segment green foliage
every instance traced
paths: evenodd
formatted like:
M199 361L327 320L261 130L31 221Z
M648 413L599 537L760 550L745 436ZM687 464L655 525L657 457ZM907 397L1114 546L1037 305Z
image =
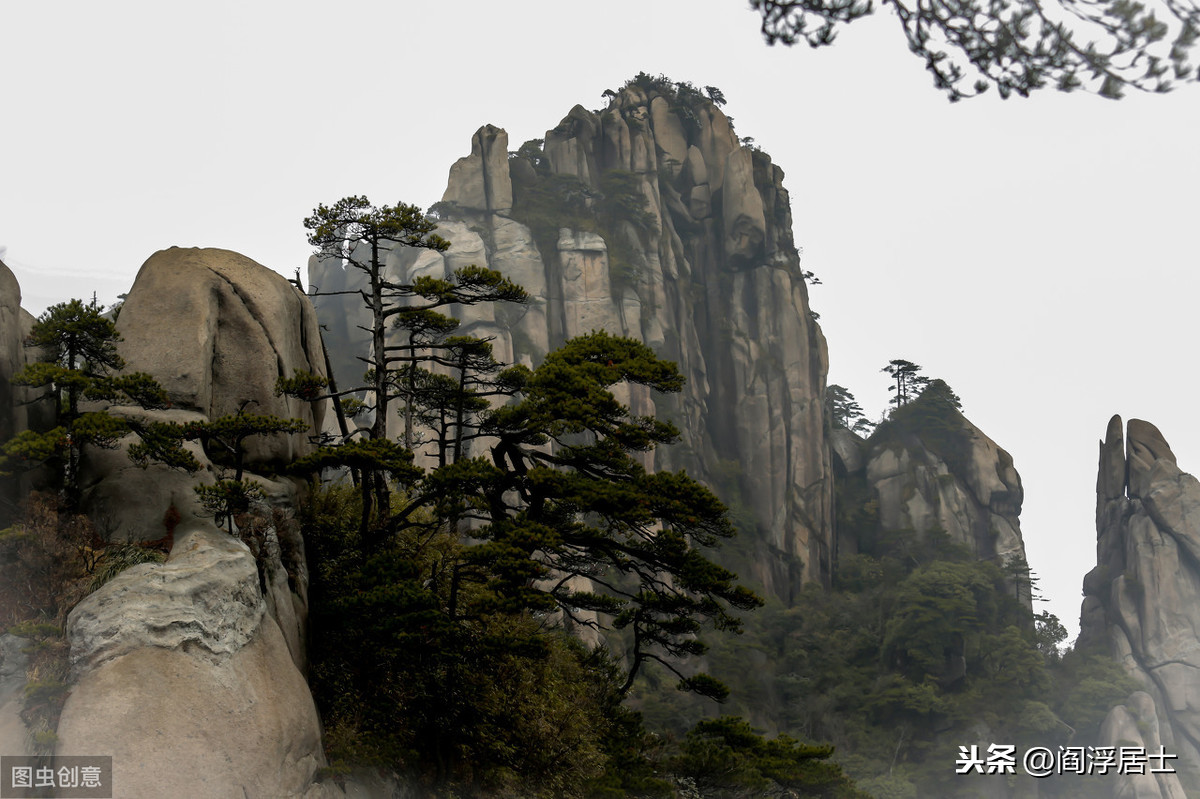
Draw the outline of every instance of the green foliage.
M515 180L513 217L529 227L544 259L556 253L560 228L598 233L604 239L607 249L610 277L617 285L628 286L635 284L639 273L636 254L658 230L658 219L650 211L649 201L643 190L644 176L624 170L609 170L603 173L595 188L574 176L551 173L537 143L528 142L511 158L527 161L532 167L533 180Z
M832 427L849 429L856 433L869 434L874 425L867 419L862 409L851 392L844 387L836 384L831 384L826 388L825 397L825 403L826 415Z
M897 13L912 52L923 59L937 86L953 101L982 93L994 85L1004 99L1014 93L1023 96L1050 85L1067 92L1082 87L1106 97L1119 98L1126 87L1155 92L1169 91L1175 81L1188 81L1200 76L1187 57L1200 35L1200 8L1192 4L1130 2L1126 0L1106 0L1085 6L1064 2L1061 8L1047 8L1029 0L1010 0L1000 3L914 3L909 0L887 0L884 4ZM865 0L752 0L751 5L762 14L762 31L768 43L793 44L802 40L815 48L833 42L838 25L870 15L876 7ZM1082 42L1079 37L1098 34L1101 40Z
M392 471L408 488L392 497L386 523L364 531L349 524L367 493L334 492L315 500L304 531L312 549L314 626L325 620L329 649L314 657L314 674L338 740L349 760L402 764L437 786L465 791L523 791L570 797L590 784L609 796L638 784L652 791L662 787L641 765L619 779L614 763L640 747L640 725L617 707L642 668L653 663L675 674L684 689L720 698L726 689L709 675L679 668L680 658L704 653L703 629L736 631L742 623L734 611L756 607L761 601L704 552L734 534L723 505L709 491L684 473L647 473L635 455L678 438L675 427L652 417L636 417L614 397L610 388L625 381L672 393L683 385L678 370L636 341L595 333L570 341L533 370L521 366L498 371L488 343L461 337L444 339L441 356L457 375L399 372L394 379L412 382L414 402L437 433L438 464L426 472L414 467L412 451L386 439L360 439L316 453L297 465L313 471L332 464ZM510 397L509 404L480 412L478 433L492 439L490 459L458 453L446 422L463 388L474 384ZM626 632L620 668L603 651L585 652L546 618L551 613L586 625L588 612L613 629ZM382 714L362 711L368 699ZM408 719L404 730L394 730L396 718Z
M372 244L384 242L443 251L449 247L449 242L435 234L436 224L427 219L419 207L402 203L374 207L367 198L362 196L352 196L344 198L329 206L320 203L311 215L302 221L308 232L309 243L330 255L341 258L345 242L355 243L362 241Z
M397 247L445 251L450 244L435 233L437 222L425 216L415 205L374 206L364 197L347 197L331 206L320 205L304 223L317 256L334 259L363 274L368 289L361 293L370 316L371 350L367 375L368 386L338 392L335 398L358 391L368 392L375 420L366 435L372 441L387 440L391 403L398 398L404 400L404 448L411 451L416 444L415 418L418 413L416 389L423 362L441 363L442 338L458 324L435 309L495 302L526 302L528 294L498 271L472 265L459 268L447 279L420 276L410 284L398 284L383 274L387 252ZM383 472L367 460L354 470L354 479L362 486L360 533L365 540L372 531L384 531L390 510L389 489ZM407 332L405 343L389 345L389 328ZM341 445L347 445L356 431L343 430ZM347 452L347 457L361 459L365 452ZM329 449L321 455L328 460L338 456ZM461 414L455 416L460 428L463 422Z
M310 428L307 423L298 419L284 419L270 414L251 414L245 413L248 402L242 404L238 411L207 422L190 422L179 426L178 431L183 440L199 440L208 456L215 462L233 468L233 481L241 481L244 471L247 452L245 446L247 440L255 437L306 432Z
M286 395L309 401L314 401L320 398L323 389L327 387L329 383L327 378L302 370L296 370L291 378L278 377L276 382L275 391L276 396Z
M124 364L116 350L116 342L121 340L114 323L102 315L102 309L94 303L86 305L79 299L50 306L38 319L31 330L27 343L43 350L45 362L57 365L72 372L80 372L89 377L107 374L108 370L121 368Z
M965 418L960 412L961 401L944 381L938 379L930 380L909 371L908 377L896 378L910 384L905 391L910 398L893 409L888 419L877 427L871 438L872 445L893 443L907 447L924 447L939 456L948 466L953 474L966 474L973 443L973 435ZM911 397L915 385L922 388L920 395ZM898 389L894 400L902 396Z
M1071 745L1098 744L1100 727L1109 710L1114 706L1124 702L1129 695L1142 688L1108 653L1098 648L1078 648L1064 654L1059 667L1055 671L1056 689L1052 709L1076 732Z
M215 484L194 486L194 490L203 508L217 520L218 525L223 525L227 531L232 533L235 516L248 512L253 502L261 500L265 497L261 483L250 480L239 479L235 480L218 480Z
M88 399L123 404L133 404L145 409L154 409L161 410L171 407L169 396L163 388L147 373L138 372L124 375L101 377L91 380L83 395Z
M929 378L920 374L922 367L905 359L894 359L880 370L892 376L894 383L888 390L894 394L888 403L898 409L903 407L918 396L929 383Z
M395 538L387 550L367 552L357 534L356 495L350 490L336 489L316 493L305 512L304 527L312 564L313 685L335 748L330 754L334 763L397 763L416 778L444 790L493 796L579 796L585 782L602 774L614 675L601 656L585 653L578 644L524 614L476 612L491 605L487 587L464 577L474 567L457 536L445 530L429 536L415 530Z
M1132 689L1126 680L1095 679L1095 669L1111 665L1115 677L1121 669L1107 657L1084 661L1078 654L1050 655L1043 641L1060 642L1053 617L1043 616L1036 631L1033 616L1014 594L1007 570L980 560L936 530L919 537L908 530L881 537L861 505L869 498L848 488L841 495L847 504L859 503L863 524L858 554L840 556L831 589L808 585L789 608L775 601L743 620L745 631L736 642L717 638L704 658L711 673L730 688L729 709L758 726L809 741L824 741L836 746L836 759L864 792L878 796L967 798L978 786L952 776L958 746L984 724L993 739L1023 746L1092 742L1104 713ZM681 736L706 712L688 699L664 701L661 684L648 679L633 695L651 727ZM746 765L725 753L712 761L733 775Z
M393 441L385 439L357 439L335 447L321 447L312 454L297 460L292 465L291 470L297 474L316 473L326 469L342 466L362 470L369 469L388 473L393 481L401 485L411 484L422 472L413 465L413 453Z
M170 406L166 393L147 373L111 374L125 365L115 349L120 337L113 322L103 316L97 304L73 300L50 307L34 325L26 345L39 347L42 360L25 366L13 379L13 383L48 389L48 395L54 398L57 425L45 431L27 430L0 446L0 475L10 474L13 468L29 469L46 463L58 475L68 504L74 508L79 502L79 468L84 447L114 448L127 432L140 432L142 425L103 411L81 411L81 400L137 405L146 409L162 409ZM164 448L163 457L182 457L178 452L168 454Z
M104 548L98 559L88 591L94 591L128 568L144 563L163 563L166 559L166 554L158 550L148 548L139 544L126 542L110 544Z
M688 733L678 756L671 761L670 768L680 782L704 797L715 799L737 799L776 794L834 799L870 799L869 795L857 789L840 767L828 761L833 753L833 747L806 745L785 735L768 740L756 733L748 722L740 718L726 716L700 722Z

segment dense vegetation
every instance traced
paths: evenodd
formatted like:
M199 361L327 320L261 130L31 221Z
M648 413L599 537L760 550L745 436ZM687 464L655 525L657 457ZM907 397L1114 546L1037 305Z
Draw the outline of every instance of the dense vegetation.
M1026 747L1095 746L1104 715L1137 687L1105 651L1064 650L1065 629L1050 613L1034 613L1025 598L1035 591L1026 564L985 562L938 530L882 531L875 501L860 474L838 477L838 524L859 551L839 557L830 589L809 584L790 607L774 601L746 620L744 634L735 641L716 641L704 666L730 686L731 700L723 712L739 712L761 728L834 745L837 760L865 791L876 797L969 797L984 789L980 780L954 774L960 746L981 741ZM969 442L956 396L942 380L932 380L918 397L895 408L864 446L925 447L961 473ZM663 693L662 686L648 679L634 697L649 726L679 735L713 710L688 699ZM1035 780L1025 776L1011 781L1012 796L1089 796L1097 789L1086 777ZM858 405L844 388L837 398L841 411ZM859 417L842 415L840 426Z
M459 321L438 311L440 305L524 301L524 292L493 271L469 266L444 279L423 277L404 284L385 271L386 252L395 247L444 248L431 223L403 204L375 208L361 198L348 198L309 217L310 240L323 256L344 253L370 286L362 294L375 322L364 407L376 414L371 428L334 438L294 467L312 474L340 467L359 487L317 492L304 517L312 572L313 686L328 726L334 773L368 764L399 771L439 795L670 796L702 783L729 797L765 786L810 785L817 796L855 796L847 779L827 761L832 751L783 739L767 742L733 719L726 726L699 728L677 747L653 739L623 702L639 674L671 674L676 688L719 700L728 692L717 680L682 663L707 651L706 632L737 633L738 613L762 603L710 554L734 533L724 507L708 489L682 472L647 472L640 454L678 439L678 430L660 418L635 416L612 393L619 384L637 384L668 394L683 386L678 369L638 342L595 332L568 341L533 369L496 363L489 340L455 334ZM602 224L650 225L635 181L616 175L576 210ZM310 375L297 375L279 383L279 390L314 400L324 387ZM401 437L388 431L396 416L403 420ZM339 398L356 389L331 389L325 396Z
M983 562L940 530L884 530L862 473L838 475L836 525L852 548L838 558L830 587L807 585L790 604L763 602L735 576L755 553L750 515L737 494L737 464L719 464L710 479L729 506L687 473L646 472L639 454L676 441L679 432L663 419L633 416L612 394L624 382L670 394L683 384L677 369L638 342L598 332L569 341L534 369L496 363L489 340L455 335L458 322L434 309L448 305L523 299L522 291L491 271L469 267L446 279L397 284L380 271L386 246L440 245L410 206L376 209L349 197L343 210L368 213L379 234L364 265L375 284L377 358L358 408L377 412L370 435L346 433L294 466L309 475L340 469L342 482L314 489L301 517L311 577L311 684L324 720L332 780L362 768L380 768L444 797L864 797L973 796L981 784L953 773L961 745L983 740L1025 746L1094 745L1104 714L1136 688L1105 652L1061 651L1065 631L1053 616L1030 610L1031 582L1026 564ZM192 425L131 424L105 414L91 421L78 402L82 396L165 407L169 400L146 375L116 375L115 329L93 308L76 303L50 310L38 328L47 359L21 379L50 391L58 427L17 437L4 446L10 469L20 461L47 465L59 495L33 495L21 522L0 533L0 621L31 640L37 677L27 690L26 721L47 751L66 690L65 615L76 601L125 565L163 556L153 547L105 545L106 533L73 512L81 446L113 446L118 435L137 433L133 458L194 469L180 442L197 439L228 477L200 495L226 529L252 537L254 486L244 475L246 439L299 430L299 422L239 413ZM961 475L971 442L957 395L943 381L926 379L912 362L896 360L883 369L895 383L893 407L863 446L928 449ZM575 208L581 219L648 230L637 186L618 173ZM1010 796L1083 797L1093 789L1086 781L1008 780ZM831 427L871 429L850 392L835 386L828 396ZM347 396L311 374L279 381L278 390L310 401ZM347 228L340 225L313 234L333 249ZM389 434L387 416L403 420L402 437ZM553 195L545 195L538 213L551 219ZM81 325L101 344L71 338Z

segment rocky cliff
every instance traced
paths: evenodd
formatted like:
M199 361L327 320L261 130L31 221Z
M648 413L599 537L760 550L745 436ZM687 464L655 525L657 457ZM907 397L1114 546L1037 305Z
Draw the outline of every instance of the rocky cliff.
M1085 576L1079 647L1105 646L1144 688L1112 710L1103 728L1106 745L1144 746L1156 752L1160 745L1178 756L1178 775L1130 775L1115 785L1113 797L1150 798L1200 795L1200 482L1179 468L1169 445L1155 426L1140 420L1130 420L1126 429L1120 416L1113 416L1101 445L1097 491L1097 566Z
M234 536L218 529L198 505L192 487L213 482L222 470L197 443L188 446L204 468L194 476L160 466L138 469L125 456L129 438L114 450L85 450L85 503L102 532L115 539L145 541L174 536L168 561L131 567L84 598L68 616L72 688L58 724L57 755L110 753L121 796L325 796L326 787L313 785L313 775L324 763L319 719L304 676L307 574L303 544L285 512L297 499L297 486L264 473L311 449L306 435L278 436L250 448L249 464L277 512L264 508ZM283 278L235 252L174 248L154 254L143 267L119 316L120 350L129 371L148 372L170 391L175 407L160 411L113 407L110 413L141 416L148 421L203 421L239 411L301 418L317 427L323 409L273 395L275 379L301 369L320 374L324 371L314 313L306 298Z
M0 440L6 440L15 434L20 424L17 418L16 387L11 384L11 378L24 366L24 355L22 343L21 302L20 286L10 269L0 261Z
M954 408L930 406L933 398L924 396L897 412L866 441L842 427L831 432L835 468L842 485L854 484L856 490L839 491L847 503L874 502L866 527L840 524L837 538L840 552L857 552L862 534L873 538L908 531L922 536L936 530L982 559L1002 564L1025 563L1025 553L1019 520L1024 491L1011 456Z
M172 248L155 253L142 267L118 316L119 352L127 363L126 370L150 373L172 397L171 410L147 412L136 408L114 408L113 413L180 423L212 420L239 412L301 419L318 431L324 423L325 404L314 405L274 394L275 380L301 370L322 375L326 374L315 313L306 298L281 276L237 253L218 249ZM171 505L199 516L192 487L197 479L211 483L217 478L208 457L195 443L188 446L207 468L197 477L163 467L143 469L132 464L125 453L128 441L114 451L90 449L82 476L85 509L118 538L137 540L156 539L161 533L163 515ZM246 464L252 471L271 473L313 449L309 433L248 438ZM273 496L283 497L291 490L284 484L264 481Z
M688 382L679 396L655 397L636 389L623 398L637 414L661 414L681 428L683 444L653 455L669 468L686 468L750 511L755 579L783 598L803 581L827 581L831 566L832 477L822 409L828 358L824 338L811 313L797 253L783 172L765 153L741 142L720 107L692 87L642 75L612 95L607 108L593 112L578 105L544 137L510 153L505 131L485 125L472 137L470 154L453 165L444 198L433 210L440 216L440 233L453 244L447 253L396 251L387 256L391 278L404 283L423 273L440 276L469 263L495 268L527 288L533 301L517 308L467 309L461 331L494 337L497 358L534 364L568 338L597 328L638 339L679 365ZM341 384L351 384L363 371L353 358L369 347L357 326L366 322L357 297L315 297ZM319 293L357 289L357 276L334 261L313 261L309 268L310 282Z
M0 441L4 441L28 428L31 414L36 418L47 409L28 405L32 395L29 390L12 384L12 379L27 363L27 353L23 342L29 334L35 321L34 317L21 307L21 290L15 276L4 263L0 261ZM13 515L21 488L21 481L16 475L7 477L0 476L0 526Z

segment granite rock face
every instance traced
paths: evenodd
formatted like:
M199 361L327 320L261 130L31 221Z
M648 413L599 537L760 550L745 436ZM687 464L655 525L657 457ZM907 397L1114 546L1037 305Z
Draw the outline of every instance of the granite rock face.
M299 369L324 376L325 368L315 313L304 295L284 278L246 257L224 249L172 248L154 253L142 267L120 313L117 327L123 338L118 348L130 371L148 372L168 391L176 408L198 412L210 419L237 412L246 402L246 412L302 419L319 431L323 424L324 407L273 394L277 377L291 377ZM253 438L247 442L248 464L285 463L312 451L305 434Z
M1019 520L1024 491L1011 456L957 411L946 411L952 418L953 439L939 447L917 432L873 441L865 457L864 471L869 490L878 503L880 532L911 530L919 535L935 529L947 532L951 541L965 545L980 558L1002 564L1015 559L1026 560Z
M596 329L637 339L678 364L687 381L681 394L662 398L634 390L623 399L637 413L662 415L681 427L683 444L654 453L647 467L683 468L754 511L757 580L782 597L803 581L827 581L831 566L832 467L823 414L827 356L824 338L809 309L807 290L791 233L792 219L782 171L764 152L742 145L721 109L697 93L652 80L620 90L600 112L577 106L541 141L528 143L503 163L509 145L504 130L485 125L472 137L471 154L453 166L443 202L437 206L441 234L453 244L446 254L392 251L386 258L389 277L403 283L420 274L444 275L465 262L497 269L522 285L533 298L526 306L462 309L463 332L493 337L497 358L534 365L569 338ZM363 369L353 358L369 350L369 342L356 328L366 317L356 297L314 297L340 385L353 385ZM310 283L322 292L357 289L362 280L337 262L312 260L309 267Z
M1110 713L1103 728L1104 744L1161 746L1180 757L1174 764L1180 774L1156 774L1150 779L1126 780L1114 789L1113 797L1180 797L1200 794L1200 481L1179 469L1174 454L1158 429L1142 420L1130 420L1127 427L1114 415L1101 446L1097 491L1097 566L1085 577L1079 646L1105 645L1143 689Z
M0 262L0 442L5 441L26 428L26 410L20 403L24 393L23 389L12 384L12 378L25 367L26 357L23 342L25 333L22 316L20 287L15 276L6 265ZM0 524L4 523L13 515L19 496L18 478L0 476Z
M82 475L85 505L102 532L114 539L156 541L171 533L173 544L167 563L131 567L77 604L67 621L74 684L60 721L58 754L111 753L122 796L321 796L342 794L312 781L324 761L319 720L306 680L307 570L302 542L286 517L300 495L297 484L246 473L263 487L267 502L234 536L217 529L199 506L193 487L214 482L222 471L196 441L186 444L203 468L194 476L157 465L143 470L130 463L125 452L133 435L112 450L86 450ZM172 250L156 253L143 267L118 319L127 371L148 372L167 388L175 405L166 411L114 406L109 412L151 422L196 423L239 411L298 418L319 429L324 409L273 395L275 380L300 370L325 374L315 315L306 297L280 276L238 254L222 250ZM306 434L249 440L248 469L280 466L312 450ZM164 517L171 508L177 523L168 531Z
M28 655L22 651L30 646L28 640L6 633L0 635L0 751L11 756L26 756L34 754L29 739L29 731L20 716L24 703L24 693Z
M21 290L15 276L7 266L0 262L0 442L10 438L23 427L23 413L17 404L17 387L11 384L12 377L23 368L25 363L21 310Z
M203 422L239 412L299 419L321 431L328 403L315 404L274 395L275 379L304 371L324 376L326 372L315 313L307 298L283 277L239 254L227 250L170 248L154 254L142 267L118 317L119 351L126 362L125 372L148 372L169 392L173 407L162 412L114 406L109 412L152 422ZM125 451L136 438L129 436L114 450L87 449L81 475L86 509L112 537L136 541L157 539L163 534L162 519L171 506L183 513L199 514L193 486L222 476L196 442L186 445L205 468L195 476L155 465L145 470L130 463ZM250 437L245 443L247 469L277 468L313 451L309 433Z
M244 544L200 520L185 521L168 562L132 567L84 599L69 615L67 628L75 681L59 723L57 755L106 753L113 755L114 783L121 786L121 796L146 797L174 794L201 797L258 796L309 796L314 774L324 763L319 720L306 682L274 617L267 611L254 558Z

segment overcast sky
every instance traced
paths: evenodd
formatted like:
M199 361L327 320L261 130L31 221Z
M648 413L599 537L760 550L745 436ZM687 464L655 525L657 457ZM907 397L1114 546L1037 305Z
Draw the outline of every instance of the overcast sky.
M1030 561L1054 612L1076 631L1083 574L1095 564L1094 493L1098 440L1113 412L1157 423L1186 470L1200 470L1196 355L1200 278L1194 244L1200 200L1200 93L1193 89L1115 101L1049 92L1029 100L986 97L952 105L938 92L887 13L847 27L832 48L767 48L758 36L758 17L740 0L684 0L380 2L161 3L149 2L4 3L0 8L0 241L31 313L73 296L116 300L151 253L173 245L233 248L290 277L309 256L300 220L318 204L354 194L427 206L441 198L450 164L469 151L470 135L485 122L507 128L512 148L551 129L575 103L599 109L602 93L642 71L722 88L739 135L752 137L785 171L804 267L820 276L811 296L829 342L832 382L844 384L875 417L886 404L886 377L878 371L892 357L915 361L959 392L967 415L1013 456L1027 491L1022 523Z

